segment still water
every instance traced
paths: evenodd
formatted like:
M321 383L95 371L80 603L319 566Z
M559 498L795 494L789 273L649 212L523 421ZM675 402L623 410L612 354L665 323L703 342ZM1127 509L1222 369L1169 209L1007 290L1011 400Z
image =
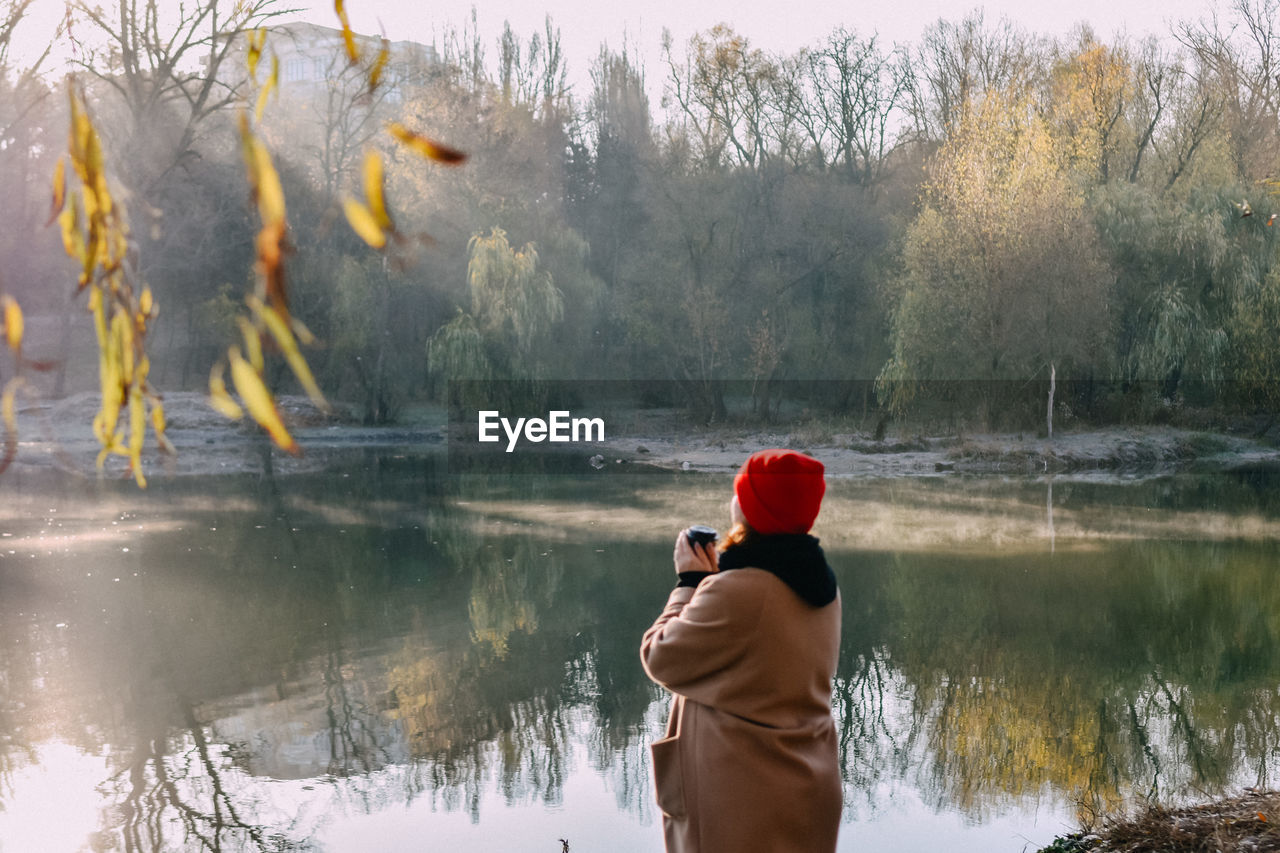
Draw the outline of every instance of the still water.
M0 516L0 851L510 851L596 853L661 850L660 818L653 803L646 744L662 731L667 701L640 670L637 642L672 587L671 540L686 522L726 523L730 477L699 474L445 476L435 459L363 453L322 476L179 478L140 492L128 484L25 474L6 478ZM1035 480L833 481L817 528L842 585L845 629L835 694L846 796L842 851L1032 851L1074 825L1077 815L1150 796L1171 800L1280 782L1280 487L1271 478L1215 476L1120 484Z

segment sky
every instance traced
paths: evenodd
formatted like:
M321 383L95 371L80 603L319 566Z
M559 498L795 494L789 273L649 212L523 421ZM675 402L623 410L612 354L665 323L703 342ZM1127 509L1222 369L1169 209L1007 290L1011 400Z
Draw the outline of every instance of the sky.
M787 4L762 0L650 0L618 6L597 0L523 0L519 2L479 2L474 4L482 29L488 27L496 33L504 19L510 19L516 32L528 33L540 27L547 12L564 33L564 44L591 44L591 54L602 40L617 45L625 32L645 45L657 43L665 26L680 40L723 21L731 24L760 47L790 51L808 45L841 24L864 35L877 32L888 41L915 41L926 26L940 18L960 18L981 4L991 20L1005 16L1036 32L1065 33L1083 18L1105 35L1123 27L1132 32L1166 32L1168 20L1199 16L1208 4L1189 0L1082 0L1039 2L1032 0L997 0L985 3L934 0L857 2L824 0L793 0ZM347 0L355 29L376 32L381 21L390 36L402 31L417 39L429 34L440 21L461 21L470 14L471 0L448 0L420 4L389 0ZM332 6L324 1L310 4L313 12L332 17Z
M865 37L877 33L885 44L916 42L926 27L941 18L958 20L980 5L991 23L1005 17L1027 30L1044 35L1067 34L1078 22L1087 21L1101 37L1118 33L1167 35L1173 22L1204 16L1216 0L992 0L982 4L967 0L843 0L793 0L785 4L776 0L641 0L619 4L598 0L358 0L345 0L355 31L436 44L450 28L461 28L475 7L479 28L491 57L504 20L526 41L549 13L560 34L575 91L587 87L589 65L603 42L617 50L625 41L637 50L645 66L651 92L659 92L663 71L660 47L663 29L670 29L678 46L696 33L723 22L745 35L757 48L788 53L814 44L841 24ZM38 54L65 15L65 0L36 0L28 21L19 32L18 57ZM338 25L330 0L278 0L282 6L300 9L299 18L330 26ZM174 5L178 0L159 0Z
M641 50L651 75L659 71L662 29L670 29L677 44L721 22L728 23L762 49L791 52L813 44L841 24L865 37L876 32L886 42L915 42L927 26L940 18L959 19L980 5L991 22L1005 16L1028 30L1046 34L1065 34L1084 19L1103 37L1122 30L1138 35L1149 33L1166 34L1174 20L1201 16L1210 5L1202 0L995 0L983 4L968 0L842 0L791 0L787 3L764 0L645 0L618 4L594 0L506 0L474 3L481 31L490 34L489 45L494 43L504 20L510 20L515 31L526 37L541 27L548 12L559 29L573 70L580 70L595 56L602 41L619 48L624 38ZM355 30L374 33L383 28L390 37L428 41L451 21L459 24L469 16L473 0L440 0L412 4L401 0L346 0ZM322 1L312 3L308 17L320 24L333 19L332 5Z

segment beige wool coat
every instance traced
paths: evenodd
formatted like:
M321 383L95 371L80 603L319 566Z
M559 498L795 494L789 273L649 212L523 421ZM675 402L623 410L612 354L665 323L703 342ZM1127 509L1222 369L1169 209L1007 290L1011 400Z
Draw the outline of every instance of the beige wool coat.
M774 574L754 567L712 573L695 588L677 587L660 616L642 637L641 658L648 676L675 694L665 737L651 745L657 796L662 813L668 853L826 853L835 849L842 802L836 731L829 700L838 657L841 599L819 608L806 603Z

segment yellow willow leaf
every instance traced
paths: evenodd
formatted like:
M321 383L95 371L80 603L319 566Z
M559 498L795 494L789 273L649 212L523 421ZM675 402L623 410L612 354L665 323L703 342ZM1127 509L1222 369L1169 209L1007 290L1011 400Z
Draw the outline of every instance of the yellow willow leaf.
M283 259L286 248L285 240L286 232L285 222L271 224L264 224L256 237L257 259L256 269L261 283L260 291L264 291L270 304L278 307L288 315L288 299L284 271Z
M19 304L9 295L0 296L0 308L3 312L3 326L5 338L8 345L15 353L20 351L24 332L24 318Z
M106 243L107 253L106 261L103 265L106 271L112 271L118 269L124 261L128 252L128 241L125 231L119 228L110 230Z
M154 306L153 295L149 287L144 287L139 300L139 314L144 318L151 318Z
M279 62L277 57L272 56L272 72L263 86L258 96L255 107L255 120L260 122L266 106L268 98L272 92L276 90L278 86L279 76Z
M388 125L388 132L398 140L425 158L452 165L459 164L466 160L467 155L459 150L440 144L426 137L412 131L398 122L393 122Z
M108 332L106 323L103 296L101 288L93 287L90 292L89 303L89 308L94 318L95 328L101 352L105 352L107 344Z
M299 319L291 316L289 325L295 335L300 343L308 346L314 344L316 340L314 335Z
M104 408L96 414L93 423L94 433L102 448L98 458L97 466L101 467L106 456L112 452L119 451L121 436L116 427L119 415L119 408L113 408L109 410Z
M87 285L92 279L92 275L101 251L102 239L101 228L96 217L90 224L88 241L84 244L82 254L80 258L82 269L79 281L81 287Z
M120 354L121 374L122 384L126 386L132 385L134 381L135 367L133 328L128 313L118 307L112 318L111 325L112 344Z
M285 223L286 215L285 199L279 176L264 145L255 139L253 145L257 178L258 202L260 216L263 223L272 225Z
M363 180L366 199L370 210L380 230L385 231L393 229L393 224L386 206L384 187L384 171L382 157L378 152L370 150L366 155L363 166Z
M373 248L380 249L386 245L387 239L386 235L378 223L375 214L367 207L356 199L345 197L343 201L343 209L349 223L357 235Z
M223 376L225 365L220 360L211 370L209 385L211 406L220 413L232 420L240 420L244 414L242 409L227 392Z
M96 199L98 205L104 215L110 214L113 208L113 199L108 187L105 174L101 172L98 172L92 184L88 185Z
M104 160L100 140L87 114L84 114L84 126L86 130L85 154L86 158L86 168L88 179L85 184L99 187L105 182L104 171Z
M80 194L84 210L84 219L91 229L96 224L101 229L102 212L98 202L97 193L88 187L83 187Z
M390 57L390 41L385 37L381 39L381 47L370 71L368 81L369 85L368 90L371 95L377 89Z
M263 382L262 378L241 355L238 348L232 347L228 352L233 383L251 417L268 432L275 443L284 450L294 455L300 455L301 450L286 428L275 404L273 397Z
M247 63L250 79L256 82L256 70L266 43L267 31L261 27L247 32Z
M156 398L151 400L151 418L152 426L159 447L162 452L172 455L176 453L175 448L167 437L166 432L167 425L162 402Z
M111 249L111 244L113 236L104 226L100 232L101 238L95 242L97 249L94 259L95 265L99 266L106 267L110 264L112 256Z
M134 391L130 396L129 404L130 414L130 437L128 449L128 458L137 483L140 488L146 488L146 481L142 471L141 456L145 436L146 420L145 402L141 394Z
M104 447L113 447L117 442L115 436L119 414L124 401L124 393L123 368L116 335L116 325L113 321L109 338L100 356L101 407L94 423L95 434Z
M313 376L285 317L273 307L265 305L254 296L248 296L246 301L255 314L265 325L284 355L295 376L315 405L323 411L329 412L329 406Z
M101 149L97 143L97 138L90 127L90 135L86 143L87 149L83 152L83 159L76 161L73 156L73 162L80 177L86 210L91 219L97 213L109 213L111 209L111 199L106 187L106 182L103 170ZM83 121L88 122L87 116Z
M52 224L63 210L66 199L66 176L65 172L66 164L64 157L60 157L55 166L52 185L52 193L51 212L46 225Z
M335 0L335 11L340 22L346 54L351 64L359 63L359 52L355 40L354 34L351 28L345 6L344 0Z
M83 183L88 183L91 179L91 160L90 150L93 131L90 121L80 108L78 100L73 94L72 99L72 112L70 124L68 149L71 157L73 167Z
M16 457L18 446L18 437L15 401L17 391L24 385L24 379L19 376L12 379L6 384L0 402L0 410L2 414L5 436L3 455L0 459L0 473L4 472Z
M72 157L73 167L76 163L78 150L78 138L77 129L79 125L80 106L74 87L69 86L67 91L68 97L69 116L68 133L68 149Z
M79 259L84 254L84 238L80 204L78 194L72 194L70 204L64 208L58 217L65 252L70 257Z
M241 331L248 360L255 370L261 374L265 368L259 331L248 319L242 316L237 316L236 321Z

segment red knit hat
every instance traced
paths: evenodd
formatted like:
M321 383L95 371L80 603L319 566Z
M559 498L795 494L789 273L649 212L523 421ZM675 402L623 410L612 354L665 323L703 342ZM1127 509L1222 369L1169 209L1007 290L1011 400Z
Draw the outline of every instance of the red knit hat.
M801 534L808 532L816 519L825 490L824 465L814 458L788 450L770 449L756 452L744 463L734 480L734 491L747 522L753 529L762 534L790 533Z

